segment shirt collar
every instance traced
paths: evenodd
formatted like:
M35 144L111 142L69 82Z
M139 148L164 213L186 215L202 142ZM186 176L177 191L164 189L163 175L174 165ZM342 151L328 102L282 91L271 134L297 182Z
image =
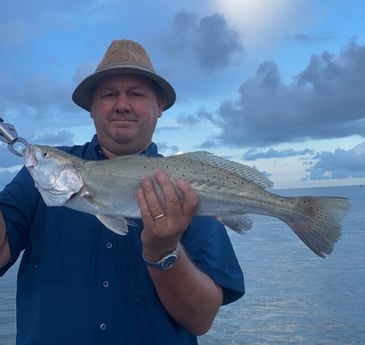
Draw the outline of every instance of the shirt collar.
M107 159L107 158L102 151L96 135L94 135L91 141L90 145L93 158L98 160ZM158 153L158 149L156 144L152 142L151 143L145 150L143 150L140 154L147 156L153 156L151 157L162 156Z

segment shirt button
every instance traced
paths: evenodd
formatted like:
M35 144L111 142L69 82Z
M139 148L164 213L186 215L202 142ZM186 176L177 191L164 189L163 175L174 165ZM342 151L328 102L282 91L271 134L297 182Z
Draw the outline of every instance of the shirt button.
M100 327L100 330L105 331L107 328L107 324L105 323L101 323L99 327Z
M113 247L111 246L113 246L111 242L108 242L106 245L106 247L109 249Z
M109 282L107 281L103 281L103 283L102 283L104 288L110 287L109 286Z

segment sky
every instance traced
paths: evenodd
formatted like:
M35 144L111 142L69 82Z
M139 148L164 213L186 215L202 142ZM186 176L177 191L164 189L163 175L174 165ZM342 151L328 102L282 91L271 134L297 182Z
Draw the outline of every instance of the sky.
M74 104L71 99L72 92L83 79L94 71L112 40L125 38L138 41L146 48L157 72L173 85L177 94L177 103L160 117L154 139L163 155L170 155L182 152L205 150L258 169L274 182L274 188L285 188L365 184L365 27L363 23L364 3L359 0L187 0L183 1L159 0L150 1L92 0L87 1L53 0L14 0L3 4L0 13L0 117L16 127L18 134L34 144L61 145L81 144L90 140L95 132L89 114ZM22 159L11 154L0 141L0 189L9 181L22 164Z

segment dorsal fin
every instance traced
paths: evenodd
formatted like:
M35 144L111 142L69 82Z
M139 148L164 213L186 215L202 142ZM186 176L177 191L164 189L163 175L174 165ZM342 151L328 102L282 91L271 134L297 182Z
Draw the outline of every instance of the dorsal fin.
M179 155L173 156L169 156L178 159L189 159L201 162L208 165L222 169L239 176L244 178L257 184L263 188L272 188L273 184L264 174L257 170L246 165L225 159L219 156L203 151L198 151L194 152L190 152Z

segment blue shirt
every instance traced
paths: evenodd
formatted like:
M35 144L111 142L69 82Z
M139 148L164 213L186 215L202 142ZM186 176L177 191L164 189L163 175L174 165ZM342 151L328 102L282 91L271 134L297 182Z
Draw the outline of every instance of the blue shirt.
M24 250L17 277L17 345L81 345L118 345L197 344L197 338L171 319L160 302L141 255L142 249L140 239L142 221L130 229L127 236L120 236L105 228L94 216L62 207L47 207L35 187L32 178L24 167L0 194L0 209L4 216L11 253L11 262L0 271L2 276ZM225 305L239 298L244 294L243 275L224 227L212 217L195 217L183 236L182 243L191 260L223 288ZM90 160L105 159L95 136L92 141L82 146L64 147L65 151L82 158ZM152 144L143 154L158 156L156 144Z

